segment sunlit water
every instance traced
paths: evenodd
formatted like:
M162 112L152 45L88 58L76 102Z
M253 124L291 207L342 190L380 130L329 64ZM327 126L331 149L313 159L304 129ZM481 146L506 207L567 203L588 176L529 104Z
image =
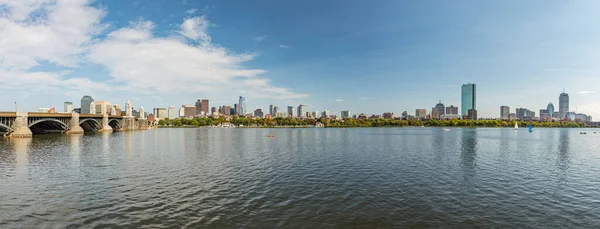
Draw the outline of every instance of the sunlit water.
M507 129L474 129L408 128L308 129L164 129L79 136L54 135L36 136L32 139L0 140L0 228L81 228L104 227L119 228L313 228L468 227L549 228L600 227L600 134L594 135L590 129L537 129L532 133Z

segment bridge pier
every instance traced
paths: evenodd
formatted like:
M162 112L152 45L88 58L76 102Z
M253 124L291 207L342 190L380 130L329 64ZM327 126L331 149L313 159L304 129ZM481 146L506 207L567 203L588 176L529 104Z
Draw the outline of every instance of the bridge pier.
M109 125L108 116L106 113L103 115L102 124L102 129L99 130L99 132L113 132L113 130L111 126Z
M8 135L11 138L31 138L33 134L31 130L28 126L28 113L26 112L17 112L16 118L14 124L14 131Z
M135 117L131 116L125 116L124 118L123 116L122 122L123 122L121 130L126 131L136 130L136 122Z
M84 134L84 130L83 129L80 125L79 118L79 114L75 112L72 112L72 116L70 121L69 124L69 130L65 133L70 134Z
M141 130L147 130L148 128L148 123L147 119L143 118L139 118L138 121L138 129Z

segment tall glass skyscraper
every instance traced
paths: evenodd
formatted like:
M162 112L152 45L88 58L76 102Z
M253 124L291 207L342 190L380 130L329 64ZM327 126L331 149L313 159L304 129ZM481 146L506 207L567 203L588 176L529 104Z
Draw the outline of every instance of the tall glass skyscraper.
M563 91L564 92L560 94L559 99L559 110L560 118L565 118L567 113L569 112L569 95Z
M85 95L81 100L81 114L90 114L90 104L95 101L94 100L91 96L87 95Z
M553 104L551 103L550 103L547 105L547 109L549 114L552 119L554 114L555 109Z
M472 109L476 110L476 85L474 84L463 84L461 90L462 88L461 99L461 115L465 115L468 114L468 110Z
M246 104L245 100L246 101L245 97L241 96L239 96L239 101L238 105L239 109L239 114L240 116L244 116L246 113Z

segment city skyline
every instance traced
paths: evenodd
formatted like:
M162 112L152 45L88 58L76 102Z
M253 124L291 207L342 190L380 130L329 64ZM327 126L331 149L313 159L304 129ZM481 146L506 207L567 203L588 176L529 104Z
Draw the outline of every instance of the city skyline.
M264 15L251 13L262 9L281 8L283 3L258 3L197 2L179 3L150 1L136 3L112 0L101 2L74 0L64 4L30 4L19 1L0 3L0 19L6 22L0 32L0 83L0 96L12 99L0 102L0 110L12 111L16 101L22 110L36 110L42 107L54 107L61 111L63 101L79 101L84 94L121 104L128 100L147 108L176 106L191 103L199 98L209 98L212 104L233 104L240 94L247 97L246 108L251 113L257 106L266 111L269 104L283 106L305 104L309 111L329 110L338 115L341 110L350 110L354 113L400 113L417 109L431 109L439 100L462 108L460 90L455 86L475 81L477 85L477 109L479 118L493 118L497 116L499 106L521 107L537 111L552 102L560 110L556 92L565 88L570 97L570 111L600 117L600 96L593 85L600 85L600 69L594 62L600 55L593 50L599 45L600 31L593 30L595 19L600 19L600 2L549 1L537 2L506 1L487 3L460 2L429 4L417 2L383 1L376 5L365 2L349 2L342 6L314 1L290 3L296 7L313 9L311 18L300 21L294 20L302 15L292 10L268 11ZM355 17L359 13L369 15L369 20L361 20ZM48 17L42 17L34 12L47 12ZM155 52L160 55L142 55Z

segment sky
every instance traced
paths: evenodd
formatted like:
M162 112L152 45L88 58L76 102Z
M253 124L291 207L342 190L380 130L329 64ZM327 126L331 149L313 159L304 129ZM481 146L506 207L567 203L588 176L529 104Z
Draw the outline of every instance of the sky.
M398 116L404 111L414 114L416 108L432 109L440 99L446 105L460 106L461 85L467 83L477 84L477 109L480 117L499 118L501 105L509 105L513 113L518 106L538 112L552 102L558 110L558 96L564 89L570 96L570 110L600 118L600 1L543 0L469 1L411 1L389 0L374 1L351 0L341 2L316 0L298 1L261 0L251 1L149 0L145 1L107 0L0 0L0 111L14 111L16 101L19 110L35 111L39 108L55 107L62 112L64 101L72 101L77 108L83 95L90 95L96 100L107 100L123 106L129 99L135 108L142 106L146 109L194 104L197 99L209 98L210 106L233 105L240 95L245 96L248 110L276 105L283 110L288 106L307 105L308 111L330 110L334 115L349 109L353 114L393 112Z

